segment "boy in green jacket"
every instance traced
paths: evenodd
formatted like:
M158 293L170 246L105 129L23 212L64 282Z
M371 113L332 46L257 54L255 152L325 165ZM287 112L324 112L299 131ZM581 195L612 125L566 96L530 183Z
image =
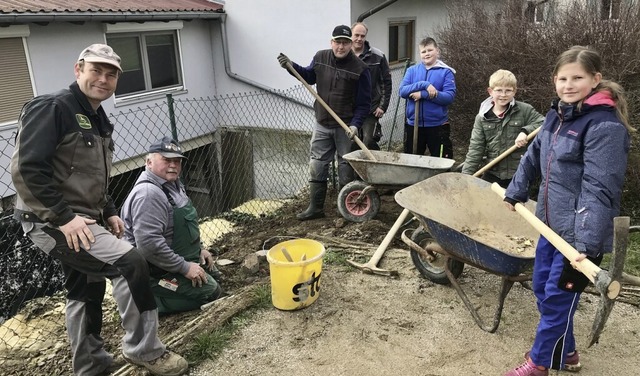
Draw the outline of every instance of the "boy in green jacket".
M480 106L480 110L475 119L467 155L462 168L462 173L473 174L481 168L484 155L490 162L515 144L521 149L515 151L484 173L482 178L489 182L496 182L503 187L507 187L520 162L520 158L526 153L527 135L543 124L544 117L540 114L529 104L515 100L517 81L515 76L511 71L501 69L490 75L488 92L490 96Z

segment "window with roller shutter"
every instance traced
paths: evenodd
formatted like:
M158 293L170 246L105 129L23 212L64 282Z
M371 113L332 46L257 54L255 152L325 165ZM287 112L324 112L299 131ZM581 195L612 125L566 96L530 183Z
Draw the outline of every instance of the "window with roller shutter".
M0 126L15 123L17 122L22 106L28 101L33 98L34 94L24 45L22 37L3 37L0 34L0 56L2 56L2 61L0 71L0 81L2 84L2 90L0 90Z

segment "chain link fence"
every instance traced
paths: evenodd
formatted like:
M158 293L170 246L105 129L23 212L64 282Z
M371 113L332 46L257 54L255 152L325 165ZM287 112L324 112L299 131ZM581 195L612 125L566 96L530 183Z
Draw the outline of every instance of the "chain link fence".
M163 136L172 136L181 142L188 158L181 177L202 221L209 224L201 228L203 239L214 239L229 229L212 219L221 217L232 218L238 207L250 205L249 212L260 213L273 209L273 201L282 201L296 196L308 181L309 142L315 119L312 107L314 98L302 85L283 91L258 91L194 99L180 99L169 96L159 105L141 107L109 116L115 127L114 140L116 147L109 191L119 209L144 166L144 159L148 145ZM14 147L15 133L0 141L0 160L4 168L0 173L0 197L2 201L0 218L0 312L0 365L23 358L28 354L35 356L44 348L65 342L63 314L54 315L38 301L61 291L64 280L59 263L36 248L22 232L20 224L13 218L14 191L11 181L9 164ZM383 137L379 143L383 150L394 150L403 142L404 102L397 94L406 66L392 68L393 90L390 107L382 119ZM54 309L62 313L64 308L59 306ZM35 319L49 321L45 325Z

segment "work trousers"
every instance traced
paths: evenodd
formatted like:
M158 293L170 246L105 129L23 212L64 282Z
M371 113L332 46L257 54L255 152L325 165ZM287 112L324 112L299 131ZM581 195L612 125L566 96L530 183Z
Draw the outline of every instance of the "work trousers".
M329 175L329 169L331 162L337 153L338 169L338 178L340 186L342 187L354 180L354 171L347 161L341 157L350 152L352 148L352 141L341 127L337 128L327 128L316 122L310 144L310 181L317 182L327 182Z
M378 150L380 149L377 143L373 138L376 124L379 120L374 114L369 114L365 119L363 123L362 130L362 141L366 147L372 150Z
M450 138L450 127L449 123L442 124L444 125L429 127L418 127L418 132L417 155L425 155L427 147L431 156L436 157L440 157L453 159L453 149L452 142ZM413 144L414 126L412 125L405 124L405 132L404 153L413 154Z
M102 317L102 304L106 287L106 278L110 278L113 288L113 296L117 304L125 334L122 341L122 351L126 357L136 360L149 361L157 358L164 353L165 347L157 336L158 322L158 315L154 298L148 283L149 275L147 263L143 256L127 242L119 239L98 224L88 225L95 238L90 250L82 249L78 252L68 247L64 234L55 226L39 223L23 222L23 229L37 247L61 262L65 276L65 287L67 291L66 318L67 331L71 345L73 370L75 375L92 376L100 374L113 363L113 356L105 351L104 342L101 337Z

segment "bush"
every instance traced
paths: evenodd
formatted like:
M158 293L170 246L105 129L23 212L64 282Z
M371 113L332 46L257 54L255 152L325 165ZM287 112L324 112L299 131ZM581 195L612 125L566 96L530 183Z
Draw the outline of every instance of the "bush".
M547 1L548 12L543 23L534 23L526 21L525 10L528 0L510 0L492 8L480 0L461 0L449 3L450 23L437 32L437 39L441 45L443 60L456 70L457 97L450 109L452 124L452 137L456 145L467 147L475 116L482 101L488 97L487 90L489 76L498 69L507 69L513 72L518 80L517 98L532 105L542 114L546 113L555 94L552 78L552 73L556 58L564 51L574 45L590 46L601 54L604 64L604 77L620 83L626 90L629 103L631 123L636 124L639 118L640 92L640 25L637 21L640 14L640 4L636 2L623 2L619 20L600 20L599 13L587 8L584 1ZM632 217L632 223L637 223L640 216L640 153L633 146L630 154L621 213ZM637 140L634 135L634 146Z

